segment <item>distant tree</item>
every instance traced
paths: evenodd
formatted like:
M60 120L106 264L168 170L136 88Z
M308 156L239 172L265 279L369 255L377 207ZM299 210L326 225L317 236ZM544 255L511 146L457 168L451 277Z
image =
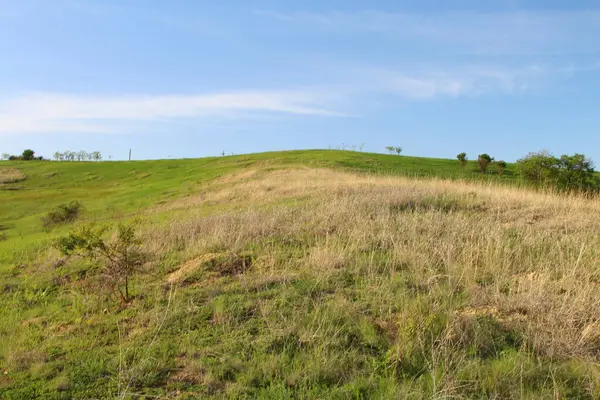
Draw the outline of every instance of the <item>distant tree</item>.
M22 154L21 159L26 161L30 161L35 159L35 151L34 151L30 149L26 149L28 150L24 150Z
M84 150L82 150L76 153L77 162L78 161L84 161L87 159L88 155L88 153Z
M559 169L557 186L561 190L586 190L596 188L598 184L595 174L595 167L593 161L582 154L575 154L571 156L567 155L562 155L559 160Z
M72 151L68 150L67 150L63 153L64 155L64 159L67 161L74 161L75 159L76 153Z
M62 153L57 151L57 152L54 153L53 157L55 161L61 161L63 157L63 154Z
M389 153L394 154L400 155L401 154L403 150L402 147L398 146L387 146L386 149Z
M507 166L507 164L505 161L501 160L499 161L497 161L496 164L498 168L498 173L501 177L502 176Z
M91 153L91 158L95 161L97 162L102 160L102 157L100 152L99 151L95 151Z
M517 168L521 177L525 180L536 185L542 186L555 185L557 181L559 160L554 156L544 149L542 151L530 153L517 161Z
M468 160L467 156L468 155L464 152L457 155L457 159L458 159L460 163L463 168L466 166Z
M6 153L2 153L1 157L3 161L4 160L8 160L10 158L10 154Z
M481 173L486 173L487 169L494 159L493 157L486 153L478 155L478 162L479 168Z

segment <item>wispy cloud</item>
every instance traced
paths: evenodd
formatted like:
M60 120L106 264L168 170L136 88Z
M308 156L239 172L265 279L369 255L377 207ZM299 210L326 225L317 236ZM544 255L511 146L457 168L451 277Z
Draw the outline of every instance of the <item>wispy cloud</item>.
M474 97L486 95L521 93L536 85L544 76L556 73L572 74L577 72L577 68L569 67L555 71L536 65L519 68L506 68L474 65L441 69L424 68L357 68L347 67L340 71L340 81L334 86L323 86L302 90L278 91L244 91L191 95L129 95L99 96L47 93L36 93L23 95L0 102L0 135L36 133L119 133L150 121L169 122L206 118L251 119L268 115L320 117L340 117L357 115L370 96L389 94L408 101L431 101L442 98Z
M448 67L444 69L426 68L421 68L417 71L409 69L402 70L374 68L363 70L357 74L357 81L363 82L364 89L394 94L407 99L421 101L447 97L454 98L463 96L472 97L501 94L506 95L522 93L534 87L554 72L546 68L536 65L531 65L519 68L511 68L481 65L457 67Z
M210 117L242 118L259 114L271 113L293 115L332 117L344 115L328 108L328 101L332 100L333 96L323 91L317 89L304 91L271 91L241 92L195 95L115 96L114 97L40 93L24 95L17 98L0 102L0 134L11 134L39 132L109 132L115 130L115 122L139 122L156 120Z
M318 14L305 12L289 13L282 13L270 11L258 11L256 15L281 21L289 24L293 23L316 29L327 31L346 31L388 35L398 38L416 39L423 46L436 44L446 46L446 50L464 53L489 54L530 54L595 53L600 51L600 10L570 10L568 11L532 11L487 13L479 12L449 12L429 14L397 13L374 11L336 12Z

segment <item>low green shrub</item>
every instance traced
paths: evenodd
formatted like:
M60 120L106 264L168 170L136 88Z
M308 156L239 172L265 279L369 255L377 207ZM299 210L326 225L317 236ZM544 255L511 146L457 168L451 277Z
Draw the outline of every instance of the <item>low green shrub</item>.
M83 208L81 203L77 201L73 201L67 204L62 204L50 211L47 215L42 218L42 221L44 228L49 229L57 225L71 223L75 221L79 216Z

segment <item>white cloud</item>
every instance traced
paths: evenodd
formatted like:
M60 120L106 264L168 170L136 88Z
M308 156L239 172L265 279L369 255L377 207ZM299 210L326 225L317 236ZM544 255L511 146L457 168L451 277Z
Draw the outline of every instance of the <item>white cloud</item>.
M256 114L273 113L296 115L333 117L344 115L331 110L327 107L333 96L321 90L293 91L237 92L200 95L107 96L86 96L40 93L26 95L0 103L0 134L44 132L110 132L121 123L127 121L139 122L144 121L206 117L242 118Z

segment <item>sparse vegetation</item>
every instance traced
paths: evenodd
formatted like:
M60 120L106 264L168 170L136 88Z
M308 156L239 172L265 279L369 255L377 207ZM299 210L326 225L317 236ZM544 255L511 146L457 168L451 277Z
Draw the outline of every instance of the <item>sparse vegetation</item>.
M434 160L348 152L309 151L250 155L221 158L120 163L14 163L27 177L20 192L0 192L0 231L9 233L0 247L0 398L395 398L596 398L600 388L600 337L597 272L600 208L596 194L557 193L507 185L518 180L513 164L507 164L505 174L481 174L452 160ZM75 196L86 204L86 225L59 225L47 234L39 223L49 199L66 204ZM126 223L135 215L141 220L133 224Z

